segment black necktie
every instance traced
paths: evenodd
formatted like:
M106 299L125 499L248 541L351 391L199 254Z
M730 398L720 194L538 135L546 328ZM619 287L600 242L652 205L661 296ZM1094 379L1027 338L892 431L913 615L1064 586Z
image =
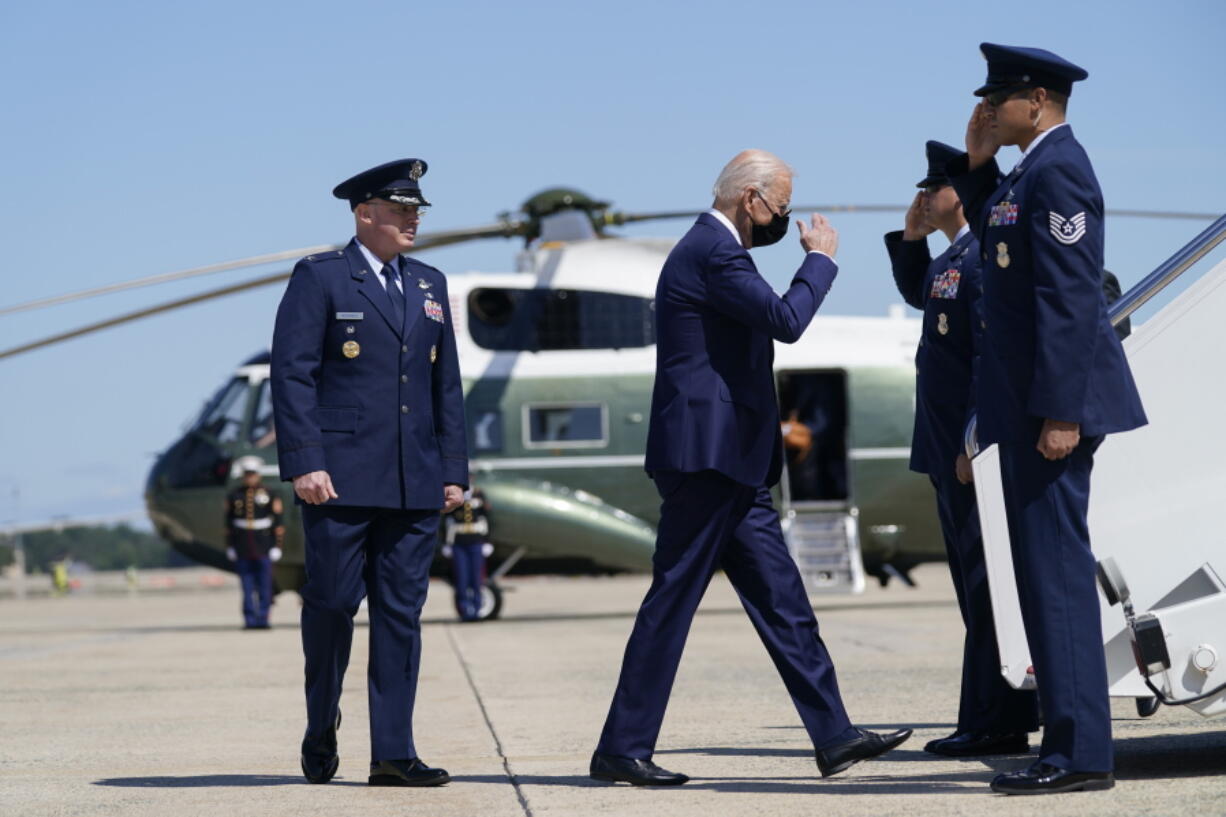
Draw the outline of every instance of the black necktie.
M394 263L389 263L384 266L382 271L386 281L386 291L390 301L397 332L401 330L404 324L404 296L402 290L397 286L398 272Z

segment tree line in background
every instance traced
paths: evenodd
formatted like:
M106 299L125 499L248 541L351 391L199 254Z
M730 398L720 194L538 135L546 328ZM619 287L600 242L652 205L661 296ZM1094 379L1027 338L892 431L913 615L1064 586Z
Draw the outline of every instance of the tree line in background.
M27 573L50 573L52 563L69 556L76 565L84 564L95 570L123 570L130 566L149 568L184 567L194 563L171 548L153 533L135 529L125 523L114 526L90 526L24 533L22 539L26 561ZM1 538L0 543L0 567L6 567L13 562L13 538Z

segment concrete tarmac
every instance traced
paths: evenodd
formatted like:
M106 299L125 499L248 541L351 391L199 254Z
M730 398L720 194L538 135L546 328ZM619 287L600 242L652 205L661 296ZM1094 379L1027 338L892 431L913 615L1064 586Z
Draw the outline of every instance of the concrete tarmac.
M815 598L818 616L853 721L869 728L915 727L916 735L892 754L823 781L789 698L726 580L716 578L693 625L655 760L694 779L682 788L661 790L598 783L587 778L587 764L609 702L624 646L648 578L531 578L510 581L503 621L461 625L454 619L449 587L435 582L427 610L415 736L425 761L449 769L454 782L437 790L367 788L369 745L364 675L367 653L364 613L360 617L344 696L339 775L327 786L308 785L299 773L297 754L304 722L298 598L280 595L271 632L242 632L234 587L177 594L91 595L0 601L0 815L22 815L295 815L428 815L434 816L613 815L841 815L1129 815L1226 815L1226 719L1205 720L1180 707L1139 720L1130 701L1114 701L1118 785L1113 791L1029 798L992 795L986 785L996 772L1026 766L1029 755L953 761L924 754L923 743L953 731L962 628L945 566L932 564L915 572L921 588L870 588L864 595Z

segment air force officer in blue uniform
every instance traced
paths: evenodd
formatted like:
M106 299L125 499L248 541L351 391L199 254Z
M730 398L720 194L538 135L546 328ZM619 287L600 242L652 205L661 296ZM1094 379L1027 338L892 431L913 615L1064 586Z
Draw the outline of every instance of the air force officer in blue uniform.
M945 167L982 247L985 337L977 388L979 444L999 443L1003 484L1021 606L1045 722L1039 759L1026 770L996 777L993 790L1016 794L1111 788L1114 783L1108 688L1095 577L1096 565L1088 537L1087 514L1093 454L1105 434L1138 428L1147 421L1119 340L1109 323L1101 284L1104 255L1103 199L1088 157L1064 118L1073 82L1086 78L1088 72L1046 50L984 44L980 47L988 63L988 77L967 130L967 151ZM1001 145L1017 145L1023 154L1011 171L1002 175L994 157Z
M1028 732L1037 730L1038 714L1034 692L1013 690L999 673L999 656L969 460L963 452L963 431L974 409L973 383L981 329L981 251L945 172L945 164L962 152L939 141L927 142L928 173L916 186L921 188L906 216L904 229L884 236L895 281L906 303L923 312L922 334L916 358L916 407L910 469L927 474L933 484L953 582L966 629L957 727L953 735L929 742L924 749L935 754L962 757L1028 751ZM929 253L927 236L939 228L951 242L949 247L934 259Z
M657 366L645 465L662 499L652 583L637 616L611 707L589 770L595 779L644 785L677 785L689 778L657 767L651 760L692 617L715 570L725 570L785 683L814 745L821 774L831 775L896 746L910 734L909 729L884 736L853 728L843 707L831 659L822 641L797 568L787 550L768 488L779 480L782 464L780 422L772 368L773 341L796 342L807 327L836 277L837 233L817 214L810 229L800 226L806 257L786 293L780 298L759 274L746 249L779 241L788 231L792 172L779 158L762 151L744 151L726 165L715 185L715 202L671 252L660 275L657 290Z
M300 499L306 544L306 571L301 628L305 658L307 727L302 746L302 771L312 783L328 782L337 769L338 702L351 647L354 614L365 596L370 616L368 682L371 743L370 785L441 785L450 779L445 771L428 767L418 758L411 729L420 654L420 618L436 543L440 511L458 506L468 475L461 383L445 278L438 270L399 254L411 249L425 201L418 183L427 166L420 160L403 160L370 169L338 185L333 195L350 202L357 235L343 250L308 257L297 263L277 314L271 369L280 471Z

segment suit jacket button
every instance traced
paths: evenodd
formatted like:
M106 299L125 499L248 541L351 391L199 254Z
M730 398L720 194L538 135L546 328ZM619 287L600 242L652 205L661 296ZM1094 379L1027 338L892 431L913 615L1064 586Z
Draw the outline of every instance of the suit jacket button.
M407 383L408 381L408 376L406 375L401 375L400 379L401 383Z
M408 406L406 405L402 405L401 408L401 413L404 414L408 414L410 410Z
M408 349L407 345L402 345L401 349L402 353L408 353Z

